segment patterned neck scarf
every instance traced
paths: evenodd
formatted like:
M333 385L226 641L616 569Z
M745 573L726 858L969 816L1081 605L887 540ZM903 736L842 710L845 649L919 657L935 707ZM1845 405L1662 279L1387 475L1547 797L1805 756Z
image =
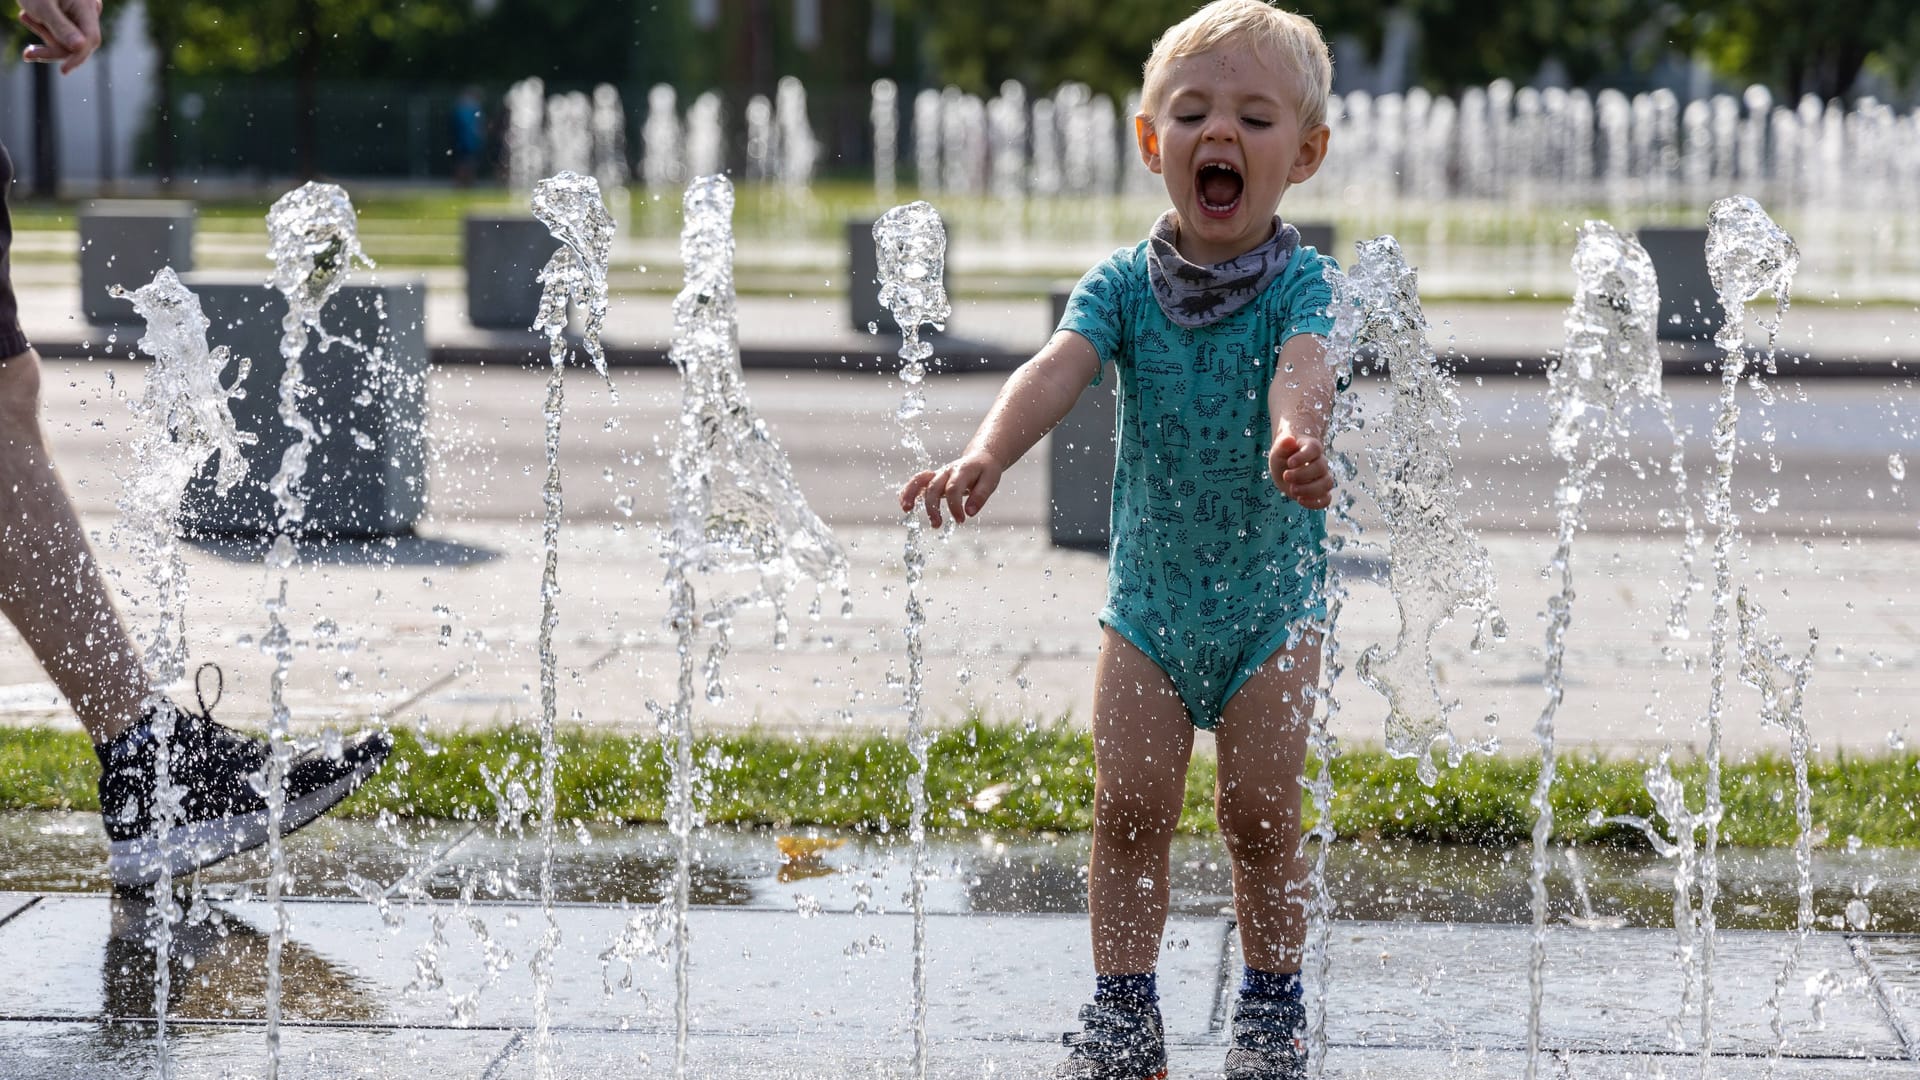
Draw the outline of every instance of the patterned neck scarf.
M1300 242L1298 230L1275 217L1275 234L1262 244L1229 261L1205 267L1187 262L1175 248L1177 214L1169 210L1158 219L1149 235L1148 257L1150 282L1157 301L1169 320L1184 328L1198 328L1227 317L1261 294L1287 265Z

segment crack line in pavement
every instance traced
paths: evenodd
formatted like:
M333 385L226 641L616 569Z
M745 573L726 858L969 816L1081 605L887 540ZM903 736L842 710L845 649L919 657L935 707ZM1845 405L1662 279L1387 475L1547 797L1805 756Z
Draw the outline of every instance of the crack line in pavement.
M474 823L423 863L416 866L386 889L382 899L391 899L405 889L413 889L419 882L446 862L453 852L476 834L480 828L479 823Z
M392 708L376 715L375 719L379 722L389 721L395 716L471 672L475 666L472 661L462 661L453 668Z
M1236 929L1236 921L1228 918L1223 925L1214 1000L1207 1031L1211 1034L1217 1034L1225 1030L1229 1003L1232 991L1231 967L1233 936Z
M524 1040L524 1031L515 1029L512 1037L481 1075L479 1080L496 1080L505 1074L502 1071L515 1055Z
M1877 964L1872 957L1865 938L1859 935L1846 935L1846 942L1857 964L1865 976L1872 995L1888 1022L1909 1060L1920 1061L1920 1038L1905 1025L1901 1012L1897 1009Z
M39 904L44 897L35 894L29 901L10 913L0 918L0 927L3 927L27 911Z

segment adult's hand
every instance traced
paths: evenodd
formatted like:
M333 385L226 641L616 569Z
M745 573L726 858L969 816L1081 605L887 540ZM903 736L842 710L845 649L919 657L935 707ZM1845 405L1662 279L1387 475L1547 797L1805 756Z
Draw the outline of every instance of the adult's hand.
M100 14L102 0L20 0L20 20L32 31L43 39L43 43L27 46L22 57L29 62L59 63L63 74L70 73L84 63L101 44Z

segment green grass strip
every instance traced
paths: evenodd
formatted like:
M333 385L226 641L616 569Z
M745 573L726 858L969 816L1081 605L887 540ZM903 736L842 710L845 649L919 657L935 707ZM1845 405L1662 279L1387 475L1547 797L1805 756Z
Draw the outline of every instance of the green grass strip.
M751 730L702 738L696 749L705 819L713 824L899 831L908 825L906 781L912 762L902 741L873 734L804 740ZM933 746L928 791L934 830L1083 831L1092 823L1093 763L1091 738L1075 725L1059 722L1027 727L975 721L939 731ZM1411 763L1363 748L1335 759L1335 826L1342 837L1506 846L1525 842L1531 828L1530 798L1538 763L1527 757L1469 758L1429 789L1420 785ZM535 733L525 728L503 728L425 738L405 728L396 732L396 752L387 769L341 809L341 813L484 821L526 812L534 803L538 759ZM1875 847L1920 848L1920 758L1909 752L1866 757L1842 755L1815 760L1811 768L1814 818L1826 845L1841 846L1851 837ZM561 733L560 818L605 822L661 822L668 779L662 742L576 729ZM84 735L33 728L0 729L0 809L96 809L96 763ZM1644 762L1577 755L1563 758L1555 792L1556 840L1645 847L1639 829L1598 819L1622 815L1651 817ZM1725 842L1741 846L1787 846L1795 840L1791 770L1783 758L1768 756L1725 766ZM1188 773L1182 830L1212 833L1213 757L1197 754ZM1696 809L1702 802L1703 763L1687 762L1674 766Z

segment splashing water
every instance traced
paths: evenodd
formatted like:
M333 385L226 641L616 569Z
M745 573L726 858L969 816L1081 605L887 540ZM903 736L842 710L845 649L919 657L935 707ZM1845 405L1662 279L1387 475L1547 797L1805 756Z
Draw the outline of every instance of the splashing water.
M1364 418L1358 393L1352 383L1367 321L1367 296L1351 292L1347 276L1336 271L1327 272L1332 291L1334 324L1326 359L1335 369L1337 390L1326 432L1327 459L1335 481L1331 514L1346 530L1329 530L1324 545L1327 569L1324 588L1327 616L1323 631L1326 686L1318 692L1325 705L1312 711L1307 745L1317 764L1305 786L1315 811L1315 825L1303 838L1314 847L1309 867L1306 908L1307 928L1301 970L1308 995L1306 1042L1310 1074L1317 1079L1326 1073L1328 981L1331 967L1330 939L1335 906L1329 885L1328 860L1337 837L1332 815L1333 795L1332 763L1339 749L1331 730L1341 708L1336 688L1345 667L1335 632L1348 592L1338 556L1361 531L1354 515L1357 469L1351 456L1339 448L1339 436L1362 429Z
M258 441L255 435L238 431L229 407L250 366L242 359L232 388L219 382L229 356L225 347L208 349L208 322L196 298L169 268L161 269L151 283L131 292L115 285L110 294L129 301L148 327L138 346L152 358L140 399L130 403L136 431L119 501L114 543L131 552L141 572L155 618L142 650L142 662L153 690L145 701L157 740L154 824L156 835L165 836L181 816L183 792L171 779L171 752L175 710L160 690L184 677L188 652L183 630L188 592L186 566L178 544L175 521L189 483L208 459L218 454L216 489L223 495L244 478L248 466L240 448ZM167 1017L171 988L172 926L182 915L174 896L170 849L163 843L155 853L160 870L153 889L156 1043L162 1077L173 1074L167 1046Z
M1750 599L1744 586L1737 595L1736 608L1740 679L1760 691L1762 722L1787 731L1795 784L1795 816L1798 830L1795 848L1798 899L1796 929L1777 976L1768 1004L1774 1044L1768 1055L1770 1073L1786 1049L1783 995L1795 974L1814 921L1812 870L1813 827L1808 767L1812 741L1803 710L1806 687L1813 669L1818 630L1809 628L1807 651L1798 658L1789 653L1777 635L1767 635L1764 629L1765 610Z
M1790 287L1799 259L1797 246L1750 196L1732 196L1715 202L1710 209L1706 256L1709 272L1726 317L1714 340L1722 355L1720 408L1710 438L1716 471L1706 507L1707 520L1718 527L1713 551L1714 583L1710 631L1704 824L1705 842L1699 858L1699 952L1701 1076L1708 1076L1713 1048L1713 1006L1712 973L1718 888L1717 851L1723 806L1721 788L1721 733L1733 600L1730 562L1740 523L1732 502L1732 472L1738 447L1736 391L1747 366L1745 326L1747 304L1771 289L1776 295L1776 316L1767 326L1767 366L1771 368L1775 341L1790 300Z
M295 536L306 516L306 495L301 487L318 430L300 410L300 402L310 394L301 363L311 331L323 352L343 341L326 333L320 318L325 306L343 286L356 263L372 267L356 239L357 217L346 191L335 185L310 182L279 198L268 212L269 250L275 268L271 283L288 301L279 345L285 367L279 389L279 419L298 436L284 451L279 469L268 485L278 512L267 567L279 571L278 591L266 603L270 626L260 645L276 664L270 683L269 755L267 778L269 876L266 895L276 914L269 942L266 1002L269 1080L279 1076L280 959L290 927L282 893L290 883L281 831L285 813L285 781L291 750L285 691L293 656L292 639L282 617L287 607L288 573L297 559Z
M1530 945L1527 1079L1538 1076L1546 953L1548 844L1554 825L1551 792L1556 776L1555 719L1564 695L1564 664L1574 596L1572 550L1596 468L1606 459L1623 453L1630 437L1624 419L1631 408L1661 400L1661 361L1653 325L1660 301L1653 266L1641 244L1600 221L1582 226L1572 262L1576 277L1573 303L1567 313L1565 350L1549 371L1550 449L1568 468L1556 491L1557 543L1551 566L1559 574L1559 591L1549 599L1544 683L1547 699L1535 725L1541 764L1531 802L1536 814L1530 879L1533 923Z
M600 334L608 308L606 276L615 224L601 199L597 180L572 172L562 172L536 184L531 200L533 213L561 244L538 275L542 290L534 330L546 334L549 345L550 373L544 409L546 469L544 487L542 610L538 641L542 711L539 732L541 756L537 798L542 851L538 885L546 927L530 964L534 979L536 1075L542 1080L553 1080L554 1071L550 1003L554 957L561 937L553 900L556 789L559 754L556 740L558 669L553 640L558 623L558 546L563 505L559 457L564 388L564 364L570 350L565 334L574 305L586 309L582 346L601 377L608 375Z
M696 178L686 190L681 245L686 281L675 302L675 330L670 356L683 375L683 399L670 466L673 480L666 580L680 666L676 700L670 709L648 702L669 741L669 828L676 842L675 880L669 901L633 917L602 958L603 968L644 957L673 960L675 982L675 1076L685 1076L690 1013L688 912L695 831L703 822L696 800L697 768L692 753L698 636L703 627L714 633L704 664L705 697L710 703L725 699L720 667L729 645L733 614L745 606L764 605L773 608L775 647L784 647L789 631L785 600L803 578L816 583L809 616L820 617L822 592L830 586L841 594L840 614L850 614L847 558L833 535L807 504L786 457L748 401L739 350L732 228L734 189L723 175ZM758 586L732 590L716 584L703 613L693 585L694 574L729 575L749 571L758 574Z
M1417 759L1420 780L1430 786L1439 778L1432 751L1444 745L1450 765L1469 752L1495 749L1491 741L1462 740L1449 729L1448 716L1459 704L1441 699L1431 652L1435 631L1464 609L1476 616L1475 650L1488 637L1503 640L1506 626L1493 602L1494 576L1489 554L1467 528L1457 504L1452 451L1458 447L1462 408L1451 377L1440 367L1428 341L1414 273L1390 235L1359 244L1357 261L1347 276L1347 302L1356 310L1342 314L1361 320L1352 340L1388 370L1393 403L1386 420L1386 445L1369 455L1377 477L1370 489L1386 520L1391 554L1390 584L1401 616L1398 638L1390 651L1373 644L1363 652L1355 668L1362 681L1387 699L1386 749L1396 757Z
M947 235L937 210L922 200L888 210L874 224L881 304L890 310L904 337L901 345L903 397L896 414L913 473L929 468L931 461L923 439L925 400L923 384L933 348L919 336L922 324L942 328L952 311L943 285ZM924 729L924 646L925 606L920 594L926 559L923 525L918 514L908 514L905 553L908 671L906 689L907 741L916 769L908 781L911 806L910 834L914 848L910 898L913 914L913 979L914 1077L926 1076L927 1027L925 890L929 873L926 843L926 782L930 743Z

